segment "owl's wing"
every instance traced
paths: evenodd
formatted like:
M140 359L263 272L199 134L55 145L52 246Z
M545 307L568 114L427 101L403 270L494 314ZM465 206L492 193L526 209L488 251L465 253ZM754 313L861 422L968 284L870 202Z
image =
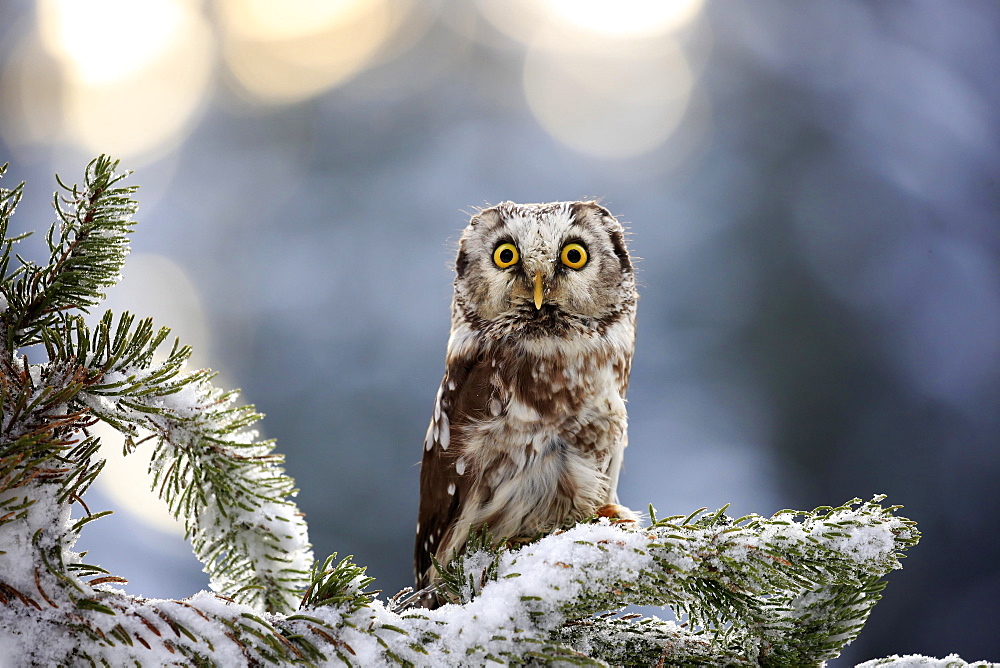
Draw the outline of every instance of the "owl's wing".
M415 548L415 576L418 590L428 585L434 573L431 558L432 553L441 561L450 557L440 551L440 547L460 515L474 478L473 471L465 469L459 460L465 448L466 428L471 422L484 417L490 395L490 369L480 359L464 362L450 362L438 393L431 422L425 439L421 470L420 500Z

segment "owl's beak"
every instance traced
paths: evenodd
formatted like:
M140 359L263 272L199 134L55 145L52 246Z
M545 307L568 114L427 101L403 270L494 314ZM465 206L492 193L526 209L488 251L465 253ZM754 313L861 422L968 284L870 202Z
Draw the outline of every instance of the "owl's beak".
M543 301L543 284L542 273L540 270L536 270L534 274L534 302L537 311L541 308Z

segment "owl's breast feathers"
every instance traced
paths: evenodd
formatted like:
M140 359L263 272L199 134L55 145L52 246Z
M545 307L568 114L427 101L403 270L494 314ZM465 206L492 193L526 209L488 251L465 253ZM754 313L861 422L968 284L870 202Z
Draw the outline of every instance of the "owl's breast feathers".
M418 585L425 586L435 577L430 554L444 564L463 546L471 529L487 525L496 538L529 537L587 517L604 504L617 502L616 484L627 440L624 398L631 359L631 321L619 324L630 329L619 338L588 336L565 338L560 346L552 346L545 340L494 340L451 338L447 362L447 371L436 400L433 417L426 436L421 471L421 500L417 527L416 564Z

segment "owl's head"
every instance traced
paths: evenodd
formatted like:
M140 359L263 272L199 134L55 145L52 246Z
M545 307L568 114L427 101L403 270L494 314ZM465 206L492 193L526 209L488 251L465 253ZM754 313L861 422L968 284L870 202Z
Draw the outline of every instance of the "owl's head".
M519 204L505 202L475 214L462 235L456 262L455 313L479 329L488 329L497 334L513 333L545 335L570 329L595 329L626 316L633 317L636 298L633 268L625 244L623 227L606 209L595 202L560 202L544 204Z

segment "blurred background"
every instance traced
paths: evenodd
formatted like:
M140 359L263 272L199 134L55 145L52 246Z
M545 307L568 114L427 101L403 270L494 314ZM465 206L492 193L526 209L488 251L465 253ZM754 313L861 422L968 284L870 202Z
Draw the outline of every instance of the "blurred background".
M675 515L731 502L734 514L814 507L882 493L919 523L924 539L891 580L861 637L834 666L904 652L1000 660L1000 225L1000 7L991 2L740 3L693 0L214 0L0 0L0 162L11 162L5 186L28 181L14 231L48 227L55 173L79 183L88 159L105 152L119 158L143 189L132 256L107 306L153 317L195 347L195 364L221 370L220 381L266 413L263 435L276 440L296 481L317 556L353 554L389 595L410 583L421 443L444 366L455 243L472 207L509 200L532 202L597 197L630 226L641 286L637 348L629 397L631 435L621 487L624 504ZM77 547L148 596L184 597L208 586L181 533L149 491L142 451L125 461L111 444L108 471L88 496L89 507L118 512L90 526ZM41 255L41 236L21 248Z

